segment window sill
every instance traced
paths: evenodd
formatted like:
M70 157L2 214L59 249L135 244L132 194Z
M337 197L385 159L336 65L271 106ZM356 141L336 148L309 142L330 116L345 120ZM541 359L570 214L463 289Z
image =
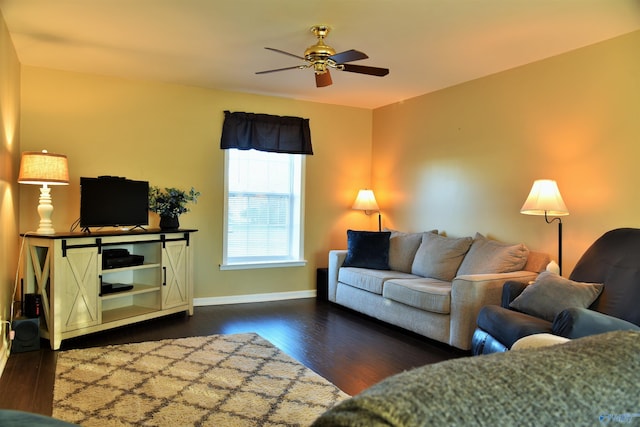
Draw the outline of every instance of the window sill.
M251 269L274 268L299 267L306 266L307 262L306 260L302 260L298 261L276 261L272 262L250 263L224 264L219 265L220 270L244 270Z

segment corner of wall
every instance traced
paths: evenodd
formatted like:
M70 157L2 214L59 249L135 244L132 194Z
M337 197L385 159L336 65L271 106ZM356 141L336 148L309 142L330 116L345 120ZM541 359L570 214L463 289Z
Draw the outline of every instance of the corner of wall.
M20 75L21 67L5 22L0 11L0 163L2 167L0 171L0 319L1 323L0 330L2 334L0 338L0 376L5 366L10 352L8 333L11 318L15 281L15 270L18 263L19 241L19 190L17 182L20 154L20 112L21 84Z

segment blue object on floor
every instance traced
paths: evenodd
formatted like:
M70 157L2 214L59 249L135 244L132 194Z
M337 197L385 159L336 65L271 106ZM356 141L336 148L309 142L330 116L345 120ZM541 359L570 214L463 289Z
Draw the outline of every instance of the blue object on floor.
M77 425L42 415L27 412L12 410L0 409L0 426L5 427L23 427L27 426L32 427L56 427L77 426Z

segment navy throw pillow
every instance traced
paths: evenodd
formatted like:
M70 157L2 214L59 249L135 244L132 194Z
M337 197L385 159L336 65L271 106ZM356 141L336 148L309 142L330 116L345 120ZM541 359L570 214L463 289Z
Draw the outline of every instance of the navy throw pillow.
M391 232L382 232L360 231L348 230L347 233L348 242L347 255L343 265L345 267L356 267L383 270L389 270L389 249Z

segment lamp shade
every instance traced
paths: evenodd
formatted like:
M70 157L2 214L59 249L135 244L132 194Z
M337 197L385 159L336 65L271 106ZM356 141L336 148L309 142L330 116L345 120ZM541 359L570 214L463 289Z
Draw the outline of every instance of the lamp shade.
M522 214L533 215L563 216L570 215L560 193L556 181L548 179L535 180L527 198L520 211Z
M69 177L67 157L64 155L49 153L45 150L41 152L23 152L22 154L18 182L23 184L52 185L68 185L69 181Z
M379 208L372 190L364 189L360 190L354 203L352 209L356 210L371 211L379 211Z

